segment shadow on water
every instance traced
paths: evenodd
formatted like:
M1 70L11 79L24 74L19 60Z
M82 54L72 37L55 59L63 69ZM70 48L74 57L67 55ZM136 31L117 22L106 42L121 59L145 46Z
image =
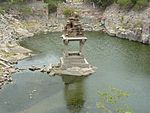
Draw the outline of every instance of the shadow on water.
M64 100L65 98L67 108L70 112L71 113L80 113L80 111L81 111L83 107L85 102L84 93L84 86L83 84L85 77L81 77L67 76L62 76L62 79L65 85L64 90Z

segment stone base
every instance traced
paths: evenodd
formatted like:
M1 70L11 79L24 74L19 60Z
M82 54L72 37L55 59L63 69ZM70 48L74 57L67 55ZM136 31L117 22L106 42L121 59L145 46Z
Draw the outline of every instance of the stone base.
M60 69L62 68L53 69L50 74L52 73L54 75L64 75L77 76L86 76L90 75L95 72L93 68L92 67L86 68L72 67L73 68L69 68L65 70Z
M60 59L60 62L58 66L54 66L54 67L51 72L52 74L65 75L80 76L87 76L95 72L93 67L91 66L83 56L69 56L65 57L61 57Z
M61 57L60 60L60 65L61 69L64 69L62 70L74 67L85 68L89 68L90 66L86 59L82 56L78 55L76 56L71 56Z

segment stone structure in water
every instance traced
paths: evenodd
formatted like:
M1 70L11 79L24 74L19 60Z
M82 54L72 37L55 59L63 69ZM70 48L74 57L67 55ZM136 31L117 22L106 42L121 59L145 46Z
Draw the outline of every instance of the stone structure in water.
M57 66L53 66L51 73L63 75L73 75L78 76L89 75L95 72L93 68L87 61L84 57L83 51L83 47L87 39L84 35L84 31L79 20L79 16L76 14L74 14L74 16L69 18L66 25L64 29L64 35L63 33L62 38L64 46L64 52L63 57L60 58L60 61L58 65ZM69 42L79 42L79 51L70 51L68 50L69 44Z
M84 35L84 31L79 20L79 15L78 14L74 14L74 17L70 17L68 20L66 25L64 29L64 36L69 37L83 37Z

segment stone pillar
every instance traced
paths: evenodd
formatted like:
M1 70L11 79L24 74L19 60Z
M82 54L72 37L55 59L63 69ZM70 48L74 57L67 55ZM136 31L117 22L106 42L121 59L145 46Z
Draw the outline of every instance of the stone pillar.
M68 56L68 42L69 44L68 40L63 40L64 46L64 52L65 56Z
M82 56L83 54L83 48L85 41L86 40L81 40L79 43L79 52Z

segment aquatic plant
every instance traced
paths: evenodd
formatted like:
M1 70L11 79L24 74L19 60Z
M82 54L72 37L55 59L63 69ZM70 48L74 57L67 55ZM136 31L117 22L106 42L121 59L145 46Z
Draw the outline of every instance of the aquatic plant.
M98 101L97 106L101 111L101 113L133 113L129 106L129 105L124 103L123 100L129 96L130 95L126 92L116 88L110 87L110 88L104 91L98 93L99 95L99 103Z

